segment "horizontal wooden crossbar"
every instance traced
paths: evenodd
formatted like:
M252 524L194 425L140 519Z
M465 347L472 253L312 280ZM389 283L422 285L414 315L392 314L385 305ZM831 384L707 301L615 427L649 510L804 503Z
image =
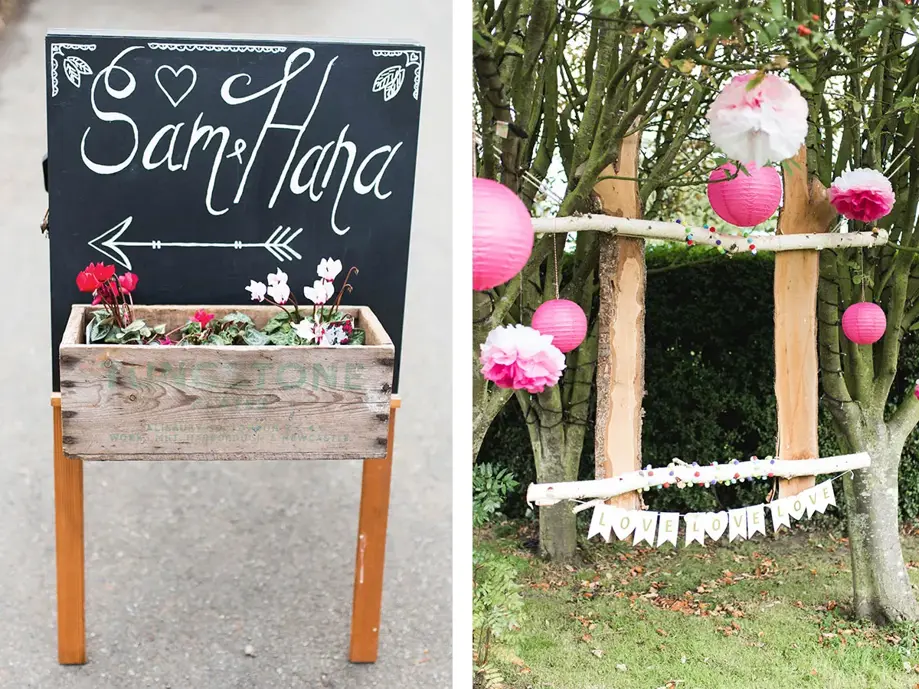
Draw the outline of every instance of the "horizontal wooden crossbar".
M682 463L630 472L608 479L529 485L527 492L527 502L542 506L551 506L563 500L590 499L606 499L640 489L645 490L652 487L682 484L700 484L705 485L732 480L763 479L772 477L785 478L830 474L865 468L872 462L867 452L823 458L792 460L770 459L757 459L702 466L695 466Z
M584 215L558 218L535 218L532 225L536 233L561 233L591 231L602 232L657 240L685 242L689 234L693 244L720 246L728 253L744 253L752 250L761 251L819 250L826 248L846 248L880 246L888 242L888 232L881 229L869 232L780 235L768 233L750 233L748 237L737 234L726 234L703 228L690 228L680 223L634 219L603 215Z

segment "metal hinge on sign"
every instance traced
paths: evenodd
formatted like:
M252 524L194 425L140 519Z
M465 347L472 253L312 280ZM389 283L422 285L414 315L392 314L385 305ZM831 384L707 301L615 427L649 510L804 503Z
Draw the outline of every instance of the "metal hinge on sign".
M40 226L42 234L47 237L49 236L49 210L46 210L43 221Z

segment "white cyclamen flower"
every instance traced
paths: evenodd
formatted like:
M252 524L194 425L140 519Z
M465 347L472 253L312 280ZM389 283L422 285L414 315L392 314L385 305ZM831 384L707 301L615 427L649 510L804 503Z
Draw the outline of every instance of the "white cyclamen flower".
M326 259L322 259L317 268L318 275L322 278L329 281L333 281L342 270L342 264L340 260L330 258Z
M744 164L753 162L761 166L769 162L779 162L794 156L804 143L807 131L808 104L795 86L774 74L767 74L752 88L748 88L750 81L758 77L754 72L734 77L714 100L707 114L710 124L711 141L730 158Z
M263 283L250 280L250 285L244 289L250 292L252 301L264 301L267 290L266 285Z
M297 323L291 325L292 328L297 336L309 343L315 342L314 324L310 321L305 319Z
M322 305L328 302L335 291L331 283L321 279L315 281L312 287L304 287L304 293L307 299L316 305Z
M285 304L290 297L291 291L286 282L271 285L267 289L267 294L278 304Z
M267 275L267 279L268 285L273 286L282 284L286 285L288 281L288 275L278 268L276 273Z

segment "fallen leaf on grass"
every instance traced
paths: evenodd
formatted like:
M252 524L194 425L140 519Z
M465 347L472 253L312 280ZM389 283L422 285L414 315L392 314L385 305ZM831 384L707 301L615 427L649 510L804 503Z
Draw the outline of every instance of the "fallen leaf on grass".
M669 635L664 629L658 628L657 627L656 631L658 634L665 637Z
M620 663L615 666L618 671L622 672L626 672L628 668L625 664Z
M602 658L605 652L601 649L592 649L591 652L594 655L599 658Z

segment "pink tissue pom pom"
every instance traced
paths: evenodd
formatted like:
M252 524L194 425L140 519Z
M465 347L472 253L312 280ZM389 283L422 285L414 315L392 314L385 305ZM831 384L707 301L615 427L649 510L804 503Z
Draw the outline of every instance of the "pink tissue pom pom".
M747 88L755 72L734 77L714 100L707 114L710 124L710 139L731 159L764 165L768 162L778 162L794 156L804 143L807 131L808 104L794 85L773 74L767 74L752 90Z
M828 198L836 210L847 218L864 222L872 222L889 214L895 202L895 196L890 181L881 173L870 169L860 168L844 173L833 182L828 192Z
M565 358L561 351L553 345L551 336L542 335L532 328L519 324L495 328L490 332L485 342L481 345L480 361L483 365L482 372L485 379L493 382L499 387L538 393L557 383L565 366Z

